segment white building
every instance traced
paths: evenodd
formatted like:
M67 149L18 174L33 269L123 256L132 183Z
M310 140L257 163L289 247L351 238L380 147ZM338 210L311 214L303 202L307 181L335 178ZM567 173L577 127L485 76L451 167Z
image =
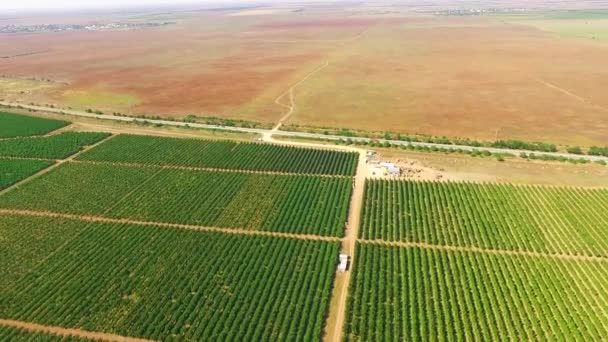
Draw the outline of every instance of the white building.
M381 162L379 166L385 169L387 174L391 176L400 176L401 172L400 173L400 168L395 165L395 164L385 162Z
M396 167L388 167L386 168L388 175L393 176L397 176L397 177L401 175L400 168L395 166Z

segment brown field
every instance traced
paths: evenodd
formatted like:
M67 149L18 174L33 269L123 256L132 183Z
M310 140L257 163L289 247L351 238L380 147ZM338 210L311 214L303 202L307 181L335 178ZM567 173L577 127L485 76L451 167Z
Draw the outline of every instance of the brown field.
M298 106L290 122L305 125L353 128L357 129L465 137L487 140L511 138L570 144L608 144L608 98L604 95L608 85L608 45L579 39L557 38L546 32L523 25L506 24L490 18L430 17L415 17L396 24L375 26L361 39L333 55L328 68L302 86L296 93Z
M330 63L295 88L295 110L287 122L302 125L464 137L486 140L503 139L535 140L570 145L608 144L608 63L608 43L569 36L560 36L543 29L545 21L528 22L489 16L459 17L433 16L432 11L451 7L443 1L415 2L406 5L311 5L301 12L297 6L230 11L202 11L135 14L119 21L164 20L177 22L173 25L131 31L55 33L0 35L0 55L13 56L29 53L33 55L0 59L0 98L16 101L46 103L81 109L91 108L111 112L181 117L191 114L276 123L286 112L285 106L277 105L274 101L319 66ZM592 5L578 1L532 1L553 8L577 8ZM70 21L87 22L87 18L13 19L20 23ZM508 7L503 1L468 1L469 6ZM508 5L525 6L523 1L510 1ZM559 23L559 30L568 30L568 22ZM593 7L605 7L605 3L595 1ZM602 22L593 27L607 27ZM103 20L119 20L110 16Z
M262 121L276 121L282 113L282 109L274 104L274 100L299 77L315 67L327 53L329 44L290 42L318 35L318 28L285 33L282 27L289 21L280 15L272 16L279 26L275 28L264 27L265 23L259 16L235 17L203 13L199 14L181 14L179 24L161 28L112 32L83 32L0 35L0 49L3 55L11 56L36 51L46 51L35 55L0 60L0 73L7 79L37 78L55 80L55 87L44 96L16 98L25 101L37 101L86 109L90 108L129 113L144 113L167 116L184 116L190 113ZM358 25L336 23L329 38L339 39L350 34ZM6 87L1 93L10 93Z

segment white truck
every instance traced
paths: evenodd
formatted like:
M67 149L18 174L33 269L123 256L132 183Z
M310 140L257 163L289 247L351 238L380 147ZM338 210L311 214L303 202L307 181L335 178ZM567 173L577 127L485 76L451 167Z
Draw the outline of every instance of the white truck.
M348 269L350 257L348 255L344 254L340 254L339 256L339 260L338 271L343 272L344 272Z

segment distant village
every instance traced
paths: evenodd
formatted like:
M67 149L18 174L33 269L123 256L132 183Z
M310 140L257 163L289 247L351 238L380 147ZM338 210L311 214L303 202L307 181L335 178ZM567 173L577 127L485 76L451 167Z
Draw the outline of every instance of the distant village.
M173 22L163 22L159 23L94 23L85 25L73 24L51 24L29 25L10 25L0 26L0 33L8 34L15 33L33 33L56 32L67 32L90 31L108 31L129 30L163 26L174 24Z
M520 8L467 8L465 9L450 9L438 11L433 12L434 15L451 16L474 16L490 14L507 13L515 13L528 12L528 9Z

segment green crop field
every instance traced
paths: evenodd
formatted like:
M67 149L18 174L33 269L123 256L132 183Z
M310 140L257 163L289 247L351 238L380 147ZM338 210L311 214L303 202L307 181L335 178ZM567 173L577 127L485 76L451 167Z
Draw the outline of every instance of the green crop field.
M103 133L73 132L65 132L60 134L47 137L37 137L19 138L4 140L0 140L0 157L36 158L55 159L65 158L81 150L84 146L91 145L109 136L109 134Z
M376 341L417 341L434 340L457 341L568 341L572 340L591 341L603 341L608 335L608 288L607 284L608 262L566 260L538 257L493 255L486 253L454 252L412 248L400 248L361 244L358 248L355 272L351 283L347 323L345 330L345 340Z
M158 167L125 166L106 164L68 163L31 182L0 197L0 207L37 210L79 214L88 214L142 221L189 224L208 226L339 236L343 234L352 184L351 178L286 175L267 175L236 172L223 172L165 169Z
M143 226L115 225L91 223L78 234L66 233L65 243L49 254L28 273L0 292L0 317L50 325L160 340L222 341L227 340L254 341L280 340L301 341L318 340L321 335L337 260L339 244L335 243L257 236L246 236ZM46 219L38 224L32 223L31 228L41 225L50 231L59 228L57 223Z
M0 215L0 262L2 270L2 277L0 277L0 289L5 289L13 285L15 281L33 270L34 267L42 262L54 251L67 241L77 236L87 224L76 221L35 217Z
M32 175L41 170L53 164L53 161L35 160L24 160L10 159L8 160L0 159L0 190L5 188Z
M0 112L0 138L1 138L40 135L49 133L50 132L66 126L70 124L69 122L35 117L4 112Z
M357 167L357 154L343 152L253 143L242 143L231 141L217 141L153 137L147 136L120 135L81 156L80 160L137 163L160 165L172 165L209 168L266 171L296 173L338 175L354 175Z
M161 170L154 168L143 168L134 169L130 167L107 165L89 165L73 163L69 163L53 170L43 176L24 184L19 188L0 196L0 207L9 208L31 209L76 214L101 214L109 210L123 198L140 185L142 181L153 176Z
M96 341L91 339L87 339L69 336L60 336L47 334L45 333L33 332L16 328L0 326L0 341L18 341L41 342L91 342Z
M366 183L365 201L360 232L361 238L394 241L422 242L439 245L472 246L494 249L603 256L608 256L608 190L502 185L371 180Z
M544 31L549 32L561 37L588 39L593 41L604 42L608 39L608 11L599 9L597 10L552 11L536 11L520 13L506 13L494 15L492 17L511 24L530 26Z

